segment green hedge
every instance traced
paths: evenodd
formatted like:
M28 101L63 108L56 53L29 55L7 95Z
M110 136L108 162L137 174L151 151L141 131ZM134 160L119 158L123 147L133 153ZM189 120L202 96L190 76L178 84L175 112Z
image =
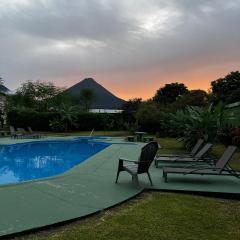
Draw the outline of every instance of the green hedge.
M94 128L96 130L103 130L104 128L104 120L102 115L97 113L82 113L77 116L77 130L82 131L86 131L91 130Z
M24 128L31 125L32 129L39 131L46 131L50 130L49 121L52 120L58 116L58 114L57 113L49 112L43 112L29 111L20 110L22 111L16 110L17 111L12 111L8 112L7 116L7 120L8 124L13 126L16 127L22 127Z
M52 129L49 126L49 121L59 116L59 114L54 112L40 112L25 110L15 110L7 113L7 120L8 124L17 127L21 127L25 128L30 125L34 130L41 131L48 131ZM86 131L94 129L97 130L124 130L121 114L94 113L79 113L77 117L77 126L73 130Z

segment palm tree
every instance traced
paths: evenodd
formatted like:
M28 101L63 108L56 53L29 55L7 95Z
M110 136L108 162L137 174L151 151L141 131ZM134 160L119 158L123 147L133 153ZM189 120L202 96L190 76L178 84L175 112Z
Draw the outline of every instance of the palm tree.
M95 94L94 90L90 88L85 88L81 90L80 95L80 100L82 104L85 111L89 111L89 110L94 102L96 97Z
M77 120L78 108L75 106L71 106L64 104L62 104L59 110L60 117L60 121L63 122L63 123L65 127L65 131L67 131L72 127L76 127L77 125Z

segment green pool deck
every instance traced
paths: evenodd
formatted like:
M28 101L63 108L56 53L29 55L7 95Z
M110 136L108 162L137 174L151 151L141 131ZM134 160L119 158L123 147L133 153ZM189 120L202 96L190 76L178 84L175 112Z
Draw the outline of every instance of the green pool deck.
M146 189L181 191L190 191L231 193L240 194L240 180L233 177L205 176L173 176L169 175L169 182L165 183L162 178L162 172L161 168L156 168L152 165L150 171L153 180L154 186L150 186L147 176L144 174L139 177L140 185L137 187L132 183L130 174L120 172L119 183L115 185L115 180L119 157L125 157L131 159L137 159L143 145L142 143L130 144L123 144L123 140L119 138L109 138L105 140L114 143L92 157L63 174L53 177L40 180L27 182L19 184L5 185L0 186L0 236L3 236L24 231L38 228L86 216L108 208L132 198ZM0 144L6 144L30 141L25 139L18 140L6 139L4 141L1 139ZM44 138L51 140L69 138L57 138Z

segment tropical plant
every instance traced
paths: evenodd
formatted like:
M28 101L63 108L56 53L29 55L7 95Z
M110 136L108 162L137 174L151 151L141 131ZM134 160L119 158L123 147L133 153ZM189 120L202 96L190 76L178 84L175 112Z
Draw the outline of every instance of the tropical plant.
M65 125L63 121L61 121L59 117L58 117L54 118L55 119L49 121L49 125L52 131L58 132L62 132L65 131Z
M206 141L213 142L216 140L218 131L222 125L226 123L226 118L224 110L224 106L221 102L215 107L212 105L205 107L187 107L186 110L181 110L173 114L169 114L170 121L172 130L176 132L180 135L182 135L182 139L187 147L191 147L199 138L202 138Z
M73 129L71 128L77 127L77 116L79 109L76 107L63 104L58 108L59 117L57 117L51 121L50 122L50 126L53 130L62 131L68 131Z
M218 137L219 141L225 145L229 145L231 144L238 145L239 147L240 139L240 128L236 127L235 127L230 123L226 123L219 129L218 133Z
M184 135L185 128L182 126L187 122L188 118L188 115L186 111L182 110L178 110L177 112L173 113L166 113L163 115L163 119L161 120L161 124L162 132L168 136L175 137L179 137ZM159 134L160 136L163 134Z
M82 105L84 110L86 111L90 111L89 110L94 102L96 98L94 90L90 88L85 88L81 89L80 93L80 97L81 105Z

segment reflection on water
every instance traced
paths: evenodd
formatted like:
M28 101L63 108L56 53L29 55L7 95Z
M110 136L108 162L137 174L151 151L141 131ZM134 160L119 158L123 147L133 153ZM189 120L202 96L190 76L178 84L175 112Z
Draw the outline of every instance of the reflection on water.
M15 183L29 180L42 178L56 175L64 172L88 158L98 152L109 146L109 144L103 143L98 143L70 141L56 141L52 142L36 142L20 144L10 145L0 145L0 184Z

